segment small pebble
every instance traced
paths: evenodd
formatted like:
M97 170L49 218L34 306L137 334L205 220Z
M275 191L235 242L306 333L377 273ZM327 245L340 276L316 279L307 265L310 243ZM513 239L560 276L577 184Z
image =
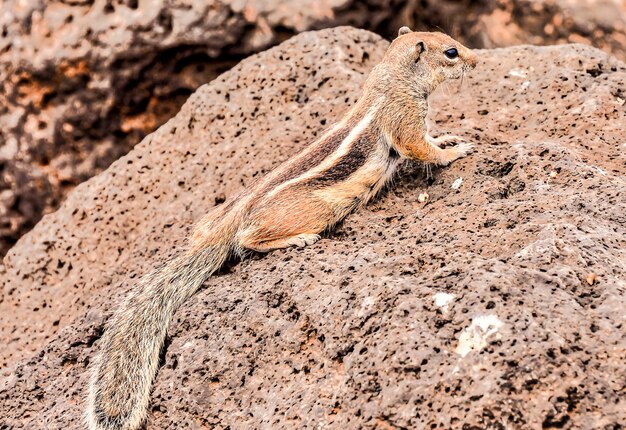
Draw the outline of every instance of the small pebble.
M596 275L594 272L590 272L587 276L586 280L589 285L593 285L595 281L596 277Z
M426 193L420 193L418 197L418 201L422 203L426 202L429 198L429 195Z
M455 180L451 186L452 189L457 190L460 188L463 182L463 178L461 177L459 177L459 178Z

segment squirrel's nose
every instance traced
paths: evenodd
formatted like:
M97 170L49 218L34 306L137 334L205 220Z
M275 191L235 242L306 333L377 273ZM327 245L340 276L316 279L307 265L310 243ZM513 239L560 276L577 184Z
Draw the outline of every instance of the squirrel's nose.
M478 61L478 57L474 52L470 50L466 61L467 63L472 69L476 67Z

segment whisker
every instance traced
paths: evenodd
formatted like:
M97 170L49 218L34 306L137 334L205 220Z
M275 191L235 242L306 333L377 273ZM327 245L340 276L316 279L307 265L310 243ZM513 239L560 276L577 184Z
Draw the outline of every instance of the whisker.
M427 180L432 178L432 167L430 163L424 163L423 165L426 173L426 178Z

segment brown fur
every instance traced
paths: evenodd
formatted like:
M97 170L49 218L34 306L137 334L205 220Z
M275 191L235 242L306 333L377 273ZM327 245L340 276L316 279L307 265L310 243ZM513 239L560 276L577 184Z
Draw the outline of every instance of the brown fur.
M380 63L372 71L363 89L362 97L340 122L302 152L286 162L236 198L209 214L198 223L187 249L165 266L156 269L141 279L140 284L111 319L100 343L101 353L94 359L86 416L90 430L116 429L133 430L139 427L145 418L152 384L156 376L159 356L171 317L179 306L200 287L204 280L221 267L230 255L242 255L249 250L263 252L285 247L310 245L319 239L319 235L376 195L390 179L402 159L411 159L443 166L471 151L471 144L461 143L454 147L442 149L437 146L438 142L459 141L455 136L431 138L426 127L427 97L443 80L459 78L476 64L476 57L470 50L442 33L414 33L404 26ZM443 52L452 47L458 50L458 59L447 58Z

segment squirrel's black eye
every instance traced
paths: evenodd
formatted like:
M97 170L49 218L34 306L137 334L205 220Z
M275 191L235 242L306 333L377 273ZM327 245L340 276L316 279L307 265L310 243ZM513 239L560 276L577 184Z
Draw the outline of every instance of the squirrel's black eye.
M458 50L455 48L451 48L445 51L444 52L445 56L450 59L454 59L458 57Z

